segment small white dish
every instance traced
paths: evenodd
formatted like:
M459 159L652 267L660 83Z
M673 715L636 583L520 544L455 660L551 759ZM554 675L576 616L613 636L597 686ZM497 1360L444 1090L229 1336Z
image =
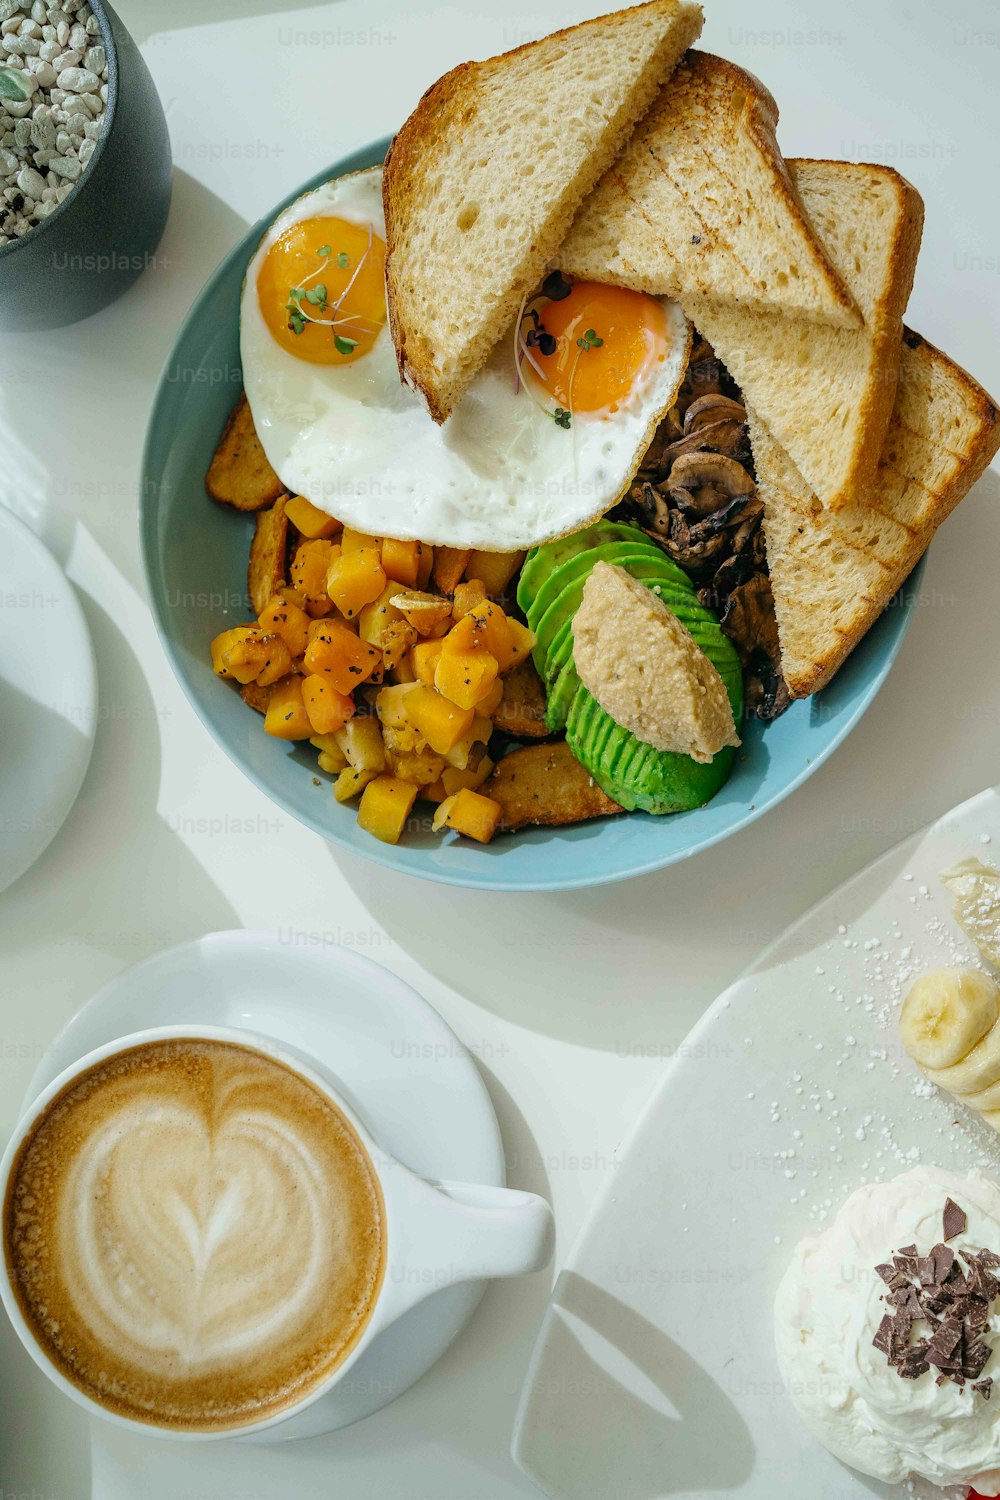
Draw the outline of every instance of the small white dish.
M78 796L91 756L97 723L97 684L95 660L85 619L71 584L37 536L7 509L0 505L0 807L0 892L10 886L38 859L60 829Z
M783 1388L774 1352L772 1312L775 1291L797 1241L832 1216L851 1190L863 1183L893 1177L919 1163L1000 1173L1000 1146L994 1133L943 1096L930 1096L897 1038L898 1007L913 978L927 968L979 960L951 917L952 899L939 881L940 872L970 854L1000 864L1000 794L994 788L964 804L842 885L787 932L708 1011L670 1064L556 1285L530 1365L514 1433L513 1458L545 1493L560 1500L707 1500L773 1500L777 1495L869 1500L872 1495L942 1496L933 1486L891 1487L862 1477L833 1459L806 1431Z
M26 1105L66 1068L91 1051L120 1036L165 1025L202 1024L251 1030L304 1051L337 1077L340 1093L385 1149L422 1177L504 1186L505 1168L499 1127L486 1088L469 1054L433 1008L404 982L362 955L339 947L298 945L272 934L235 931L211 935L160 953L119 975L83 1007L48 1049L29 1086ZM465 1326L483 1294L485 1281L448 1287L414 1308L377 1337L321 1409L312 1407L275 1432L240 1438L240 1443L311 1436L310 1413L315 1412L315 1432L342 1428L377 1411L399 1396L436 1362Z

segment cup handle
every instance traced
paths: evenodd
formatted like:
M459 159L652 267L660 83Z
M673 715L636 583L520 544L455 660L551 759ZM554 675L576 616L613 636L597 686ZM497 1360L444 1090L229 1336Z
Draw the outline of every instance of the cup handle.
M388 1259L377 1321L384 1327L434 1292L461 1282L526 1275L544 1268L551 1260L554 1247L554 1220L550 1205L541 1197L524 1191L448 1181L428 1182L395 1162L387 1185L400 1210L391 1215Z

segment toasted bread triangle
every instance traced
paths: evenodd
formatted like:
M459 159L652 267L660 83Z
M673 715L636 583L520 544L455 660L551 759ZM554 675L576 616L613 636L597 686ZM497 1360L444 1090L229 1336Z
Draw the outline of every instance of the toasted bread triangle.
M560 269L574 277L610 282L653 294L693 298L706 296L849 327L861 326L860 314L808 219L776 141L778 106L762 83L739 66L711 54L691 50L642 121L626 149L584 203L559 253Z
M698 328L711 343L772 435L784 448L824 507L832 509L860 504L871 494L894 403L901 344L902 318L912 285L923 224L923 204L916 189L890 167L836 162L789 161L789 167L806 210L864 317L863 329L844 329L704 300L697 309ZM692 317L693 304L681 299Z
M782 671L793 697L805 697L826 685L892 599L925 551L937 529L977 481L1000 448L1000 416L995 403L969 375L919 335L905 331L894 412L878 472L876 497L871 504L850 506L835 512L825 511L757 413L750 413L750 433L764 515L765 540L782 655Z
M435 421L445 420L514 319L523 300L541 281L581 202L627 142L634 127L702 27L701 7L683 0L654 1L587 22L485 62L464 64L446 75L426 93L393 142L384 172L389 322L402 378L422 394Z

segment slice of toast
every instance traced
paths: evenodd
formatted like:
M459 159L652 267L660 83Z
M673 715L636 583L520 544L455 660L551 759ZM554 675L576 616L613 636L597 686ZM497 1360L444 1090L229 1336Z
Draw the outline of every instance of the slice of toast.
M625 145L635 126L702 27L701 7L683 0L652 0L648 3L585 23L485 62L464 64L447 74L427 92L395 138L386 161L383 187L387 233L387 295L389 322L402 378L422 394L435 421L443 422L513 321L524 298L539 284L584 198Z
M798 192L776 143L778 108L771 94L755 76L712 54L691 51L660 94L623 153L581 208L558 257L561 270L577 278L609 282L652 294L691 299L708 296L737 304L751 303L786 315L809 317L840 326L860 327L861 319L853 299L838 276L800 203ZM688 315L698 322L692 299Z
M823 506L832 510L864 503L870 496L894 404L901 348L902 317L912 286L923 223L923 200L909 183L889 167L832 162L792 161L788 164L806 210L865 319L863 329L844 329L704 299L697 305L681 300L774 438L780 443Z
M927 548L936 530L976 482L1000 448L1000 418L995 403L971 377L921 337L905 331L896 403L878 474L877 498L871 504L850 506L833 513L822 509L791 461L754 412L750 413L750 432L760 494L765 504L764 530L785 678L793 697L805 697L825 686L888 604Z

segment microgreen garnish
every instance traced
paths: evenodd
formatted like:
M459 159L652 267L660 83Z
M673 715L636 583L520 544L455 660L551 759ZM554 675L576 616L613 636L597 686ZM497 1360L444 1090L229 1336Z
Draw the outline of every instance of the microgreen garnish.
M578 347L582 350L587 350L602 347L604 341L596 335L596 331L593 328L586 330L585 334L576 341Z
M542 355L548 357L554 354L557 348L557 340L543 325L536 310L532 308L528 310L528 316L532 319L533 326L528 332L525 338L525 344L530 348L537 348Z
M572 287L563 277L559 270L553 270L545 279L542 285L542 294L551 300L556 301L562 300L570 294Z
M309 323L322 324L333 332L336 350L343 355L348 355L357 348L358 340L337 333L339 327L371 323L370 319L356 315L338 317L341 307L362 269L372 247L373 230L370 225L368 244L345 288L333 304L329 302L327 284L319 282L308 288L306 284L320 274L333 252L329 245L320 246L316 252L321 264L305 278L302 286L289 288L289 300L285 307L289 314L288 329L299 336ZM334 259L339 269L346 269L351 262L347 252L339 252ZM329 320L314 317L304 304L321 312L331 310L334 316Z
M556 425L566 430L570 429L572 420L572 412L557 406L554 413L552 414Z

